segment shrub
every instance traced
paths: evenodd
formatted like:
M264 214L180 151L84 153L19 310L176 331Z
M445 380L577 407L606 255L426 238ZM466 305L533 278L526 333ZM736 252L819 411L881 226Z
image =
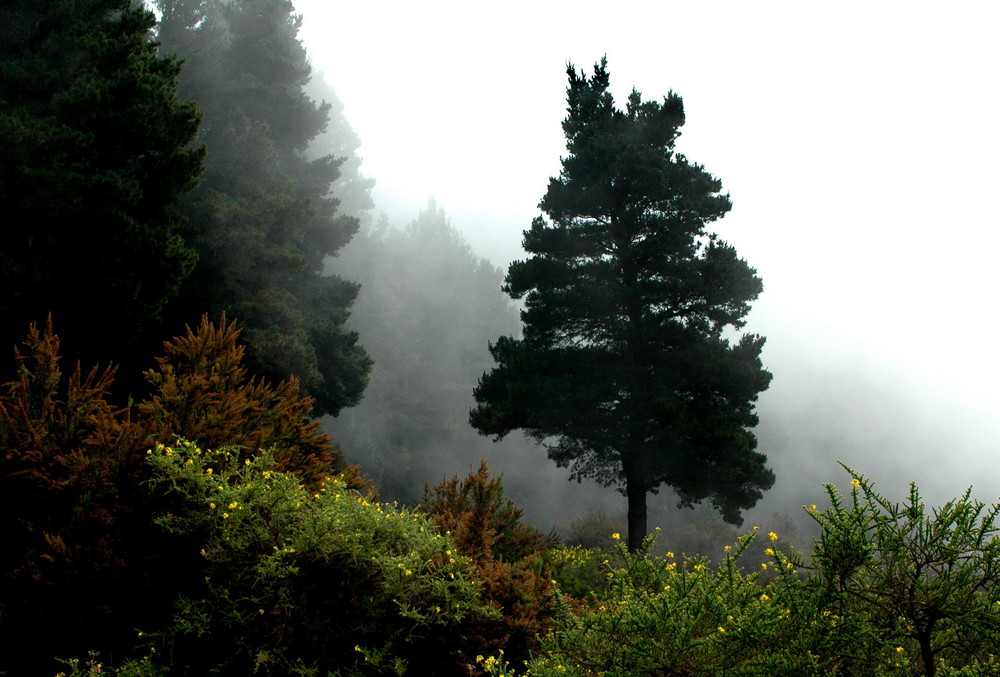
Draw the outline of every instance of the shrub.
M469 558L473 575L481 587L482 599L498 613L492 618L484 619L472 628L478 643L477 649L486 652L506 651L507 655L526 660L529 650L537 646L537 637L554 627L555 603L551 578L542 565L545 553L552 544L551 539L521 521L522 511L504 496L502 478L491 476L486 462L482 461L478 470L461 480L456 476L431 488L425 486L425 495L419 509L426 512L441 532L451 535L461 553Z
M902 503L892 502L874 490L873 482L845 466L852 478L849 501L832 485L825 485L831 506L824 511L806 509L822 528L812 556L813 592L823 607L850 620L855 627L870 627L869 635L887 645L899 647L915 672L930 676L966 668L976 674L996 673L996 655L1000 642L1000 529L996 524L1000 504L991 507L971 498L971 488L958 498L928 511L915 484L910 485L908 498Z
M265 450L253 458L230 448L211 451L183 441L171 446L158 445L149 455L155 470L154 487L178 496L187 508L161 516L158 524L184 537L204 561L204 585L178 601L172 626L150 639L172 657L172 675L315 674L381 674L406 671L416 674L461 674L463 624L485 612L477 603L477 586L469 579L466 560L458 554L452 538L438 534L426 517L372 501L333 476L310 490L295 475L274 470L274 453Z
M619 547L622 566L607 565L608 591L577 611L563 604L558 630L544 639L541 652L526 664L531 675L725 674L733 676L798 675L946 675L951 677L1000 674L996 652L1000 642L1000 540L995 522L1000 505L989 507L970 498L971 492L928 512L914 484L905 503L894 503L875 491L871 482L851 470L851 497L845 498L832 484L827 486L830 508L806 508L822 529L808 561L798 552L782 553L778 534L770 531L764 552L770 559L756 572L744 574L736 563L756 538L757 530L738 540L715 569L702 558L649 557L650 540L634 556ZM515 675L505 656L485 658L483 665L493 675ZM761 586L761 574L769 575L771 583Z
M0 387L0 611L0 670L14 674L38 669L39 649L46 655L78 655L95 645L110 654L121 655L132 649L135 625L157 625L168 618L175 594L200 581L196 557L193 565L167 535L153 528L153 515L168 508L172 499L148 492L150 469L144 452L156 441L172 441L175 435L197 438L212 447L222 443L241 444L245 458L255 453L258 445L273 449L279 469L295 471L312 487L339 468L339 450L309 417L312 405L293 381L272 385L250 380L241 365L242 353L235 325L222 318L218 327L204 318L198 328L164 345L165 355L146 376L155 389L150 398L137 404L114 405L110 392L116 374L114 368L84 370L78 363L67 375L60 366L60 343L49 321L44 328L30 327L26 342L15 352L18 378ZM342 475L353 489L365 485L354 469Z

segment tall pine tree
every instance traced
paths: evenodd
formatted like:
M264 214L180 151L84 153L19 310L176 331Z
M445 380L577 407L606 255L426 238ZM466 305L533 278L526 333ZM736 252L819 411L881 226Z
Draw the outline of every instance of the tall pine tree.
M151 34L155 16L130 0L80 0L76 2L9 1L0 6L0 200L4 212L0 238L0 351L5 359L33 321L42 324L49 313L71 347L71 355L92 362L146 360L138 351L195 263L195 254L176 233L182 221L175 207L178 196L194 186L202 168L203 150L192 146L200 118L195 104L178 102L176 84L179 66L175 59L158 56Z
M718 180L674 150L684 116L681 98L671 93L663 102L644 101L634 89L623 112L615 107L605 61L600 62L590 79L569 67L568 114L563 125L568 144L560 176L552 179L539 206L550 218L537 217L523 239L530 258L510 265L504 289L515 299L524 299L524 338L501 337L490 349L498 365L480 379L470 422L484 434L502 435L519 428L547 446L550 457L577 477L617 486L628 496L629 549L636 550L647 531L647 494L664 484L673 488L687 505L707 498L729 522L739 523L741 510L752 506L775 479L756 448L754 403L771 379L760 363L763 338L747 334L731 345L724 332L742 326L750 304L763 288L755 270L705 227L732 207Z
M359 225L356 218L337 215L338 200L329 193L343 159L329 155L310 160L306 149L328 124L329 106L315 103L304 91L311 75L305 49L297 35L301 22L289 0L157 0L162 16L159 36L164 50L185 59L181 96L197 101L205 114L201 138L209 150L202 184L183 205L190 222L183 235L199 253L199 264L184 289L178 318L189 321L203 313L225 312L240 322L252 372L276 381L294 374L315 400L317 412L335 414L359 401L372 363L355 335L343 327L359 287L324 271L325 261L350 240Z

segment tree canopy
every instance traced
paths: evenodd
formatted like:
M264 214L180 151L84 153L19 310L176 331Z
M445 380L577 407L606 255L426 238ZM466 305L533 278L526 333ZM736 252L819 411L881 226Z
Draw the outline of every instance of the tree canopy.
M326 261L351 239L359 224L356 218L338 215L338 200L330 193L344 159L328 155L312 158L307 152L311 142L325 130L331 108L310 98L304 89L312 76L305 49L297 35L301 21L288 0L248 0L240 3L217 0L157 0L162 16L159 35L163 52L176 54L186 61L181 80L181 96L197 101L205 114L200 138L209 148L203 183L183 205L190 222L183 235L199 253L199 264L184 289L175 313L186 323L206 312L215 315L223 311L241 323L250 370L275 382L294 374L315 400L317 412L335 414L361 400L371 362L355 334L343 328L359 286L325 271Z
M772 378L760 362L764 338L748 333L731 344L728 332L743 327L750 305L763 289L756 271L705 226L729 212L731 203L718 180L674 149L684 118L682 99L672 92L662 102L646 101L633 89L624 111L617 108L610 92L606 61L599 62L590 78L569 66L568 114L562 125L568 144L560 175L551 179L540 205L543 213L524 234L524 247L531 257L510 264L504 290L523 303L523 338L503 337L490 347L497 366L480 379L469 421L482 433L501 437L519 428L546 446L555 463L571 469L573 478L588 478L619 487L628 496L629 548L636 549L646 533L646 498L663 484L674 489L684 505L708 499L727 521L741 523L740 510L753 506L775 479L756 448L754 402Z
M14 0L0 7L0 200L5 211L0 236L0 308L0 348L5 358L31 322L42 323L51 312L72 347L72 356L94 361L128 363L194 266L196 254L178 235L182 219L175 205L179 196L196 185L205 151L194 144L200 117L196 105L178 101L176 80L180 67L175 59L158 55L150 34L155 16L131 0L90 0L44 3Z

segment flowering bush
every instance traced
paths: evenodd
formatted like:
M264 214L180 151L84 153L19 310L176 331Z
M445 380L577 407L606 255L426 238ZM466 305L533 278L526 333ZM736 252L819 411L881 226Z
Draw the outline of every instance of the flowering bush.
M541 652L526 663L526 675L722 674L741 677L846 675L899 676L919 674L951 677L1000 674L996 653L1000 643L1000 544L995 519L1000 509L970 499L970 492L928 512L913 485L906 503L894 503L877 493L867 479L851 470L850 499L828 484L830 507L821 512L814 505L806 509L822 528L809 560L796 552L783 553L778 533L753 531L726 549L717 569L701 557L649 556L651 539L632 556L619 544L622 566L607 565L608 588L602 597L576 611L564 603L559 629L543 640ZM754 539L765 539L767 561L748 574L736 564ZM491 675L515 675L515 670L502 655L483 658L481 663Z
M182 537L204 562L204 585L179 599L173 623L167 630L145 636L152 646L162 646L172 658L172 674L268 675L323 674L339 670L346 674L378 674L408 670L418 674L436 673L459 660L463 623L485 612L477 603L477 587L468 577L466 560L457 554L451 538L439 534L425 517L394 507L375 503L334 477L309 490L296 475L276 471L270 451L249 458L235 449L205 450L182 440L173 446L159 445L148 454L155 471L154 486L181 498L184 509L160 516L159 524Z
M809 592L817 602L813 606L841 618L841 628L851 628L849 640L836 642L843 652L860 638L887 647L885 662L905 664L913 673L926 675L945 674L1000 674L997 658L1000 636L1000 529L996 524L1000 504L991 507L971 498L971 488L958 498L928 512L914 483L905 502L895 503L875 491L873 482L845 466L852 478L849 500L831 484L826 486L831 506L822 512L813 506L806 509L822 528L809 568L816 574L809 580Z

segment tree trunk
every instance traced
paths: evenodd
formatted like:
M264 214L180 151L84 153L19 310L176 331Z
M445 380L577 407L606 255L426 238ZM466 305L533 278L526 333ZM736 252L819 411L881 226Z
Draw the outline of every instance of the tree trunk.
M647 523L647 493L645 485L640 479L632 479L626 476L626 492L628 503L628 550L631 554L638 550L648 532Z

